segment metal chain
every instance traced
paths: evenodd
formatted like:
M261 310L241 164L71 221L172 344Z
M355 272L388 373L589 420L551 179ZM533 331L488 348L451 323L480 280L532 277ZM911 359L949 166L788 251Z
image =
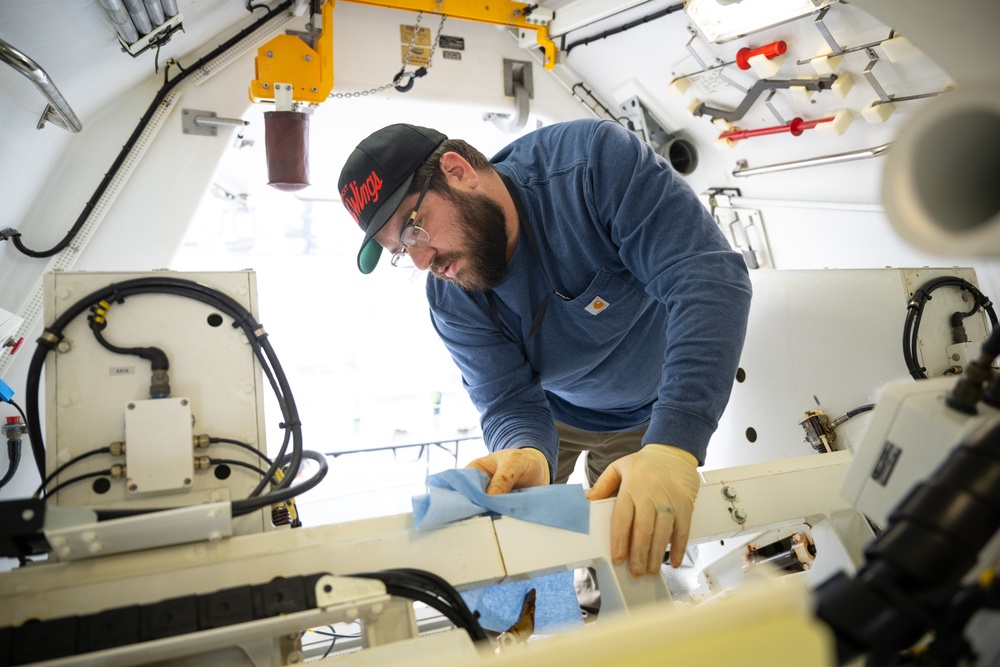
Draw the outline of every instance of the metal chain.
M443 27L447 17L445 14L441 14L441 18L436 35L432 43L426 66L428 69L431 65L433 57L438 46L442 31L443 31Z
M330 93L329 98L354 98L381 93L387 89L396 87L399 79L398 75L392 81L379 87L366 90L347 93ZM404 70L412 53L414 44L418 34L423 12L421 11L417 15L407 50L403 57L402 62ZM425 69L430 67L447 17L445 14L441 14L441 18L436 35L433 40Z

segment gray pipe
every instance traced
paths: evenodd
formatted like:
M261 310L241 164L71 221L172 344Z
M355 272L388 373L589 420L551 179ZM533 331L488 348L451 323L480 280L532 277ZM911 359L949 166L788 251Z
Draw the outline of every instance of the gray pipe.
M152 30L152 25L142 0L122 0L136 29L141 36L149 34Z
M64 98L49 78L45 71L33 60L4 41L0 39L0 61L9 65L22 74L29 78L49 101L44 118L74 132L79 132L82 128L81 123ZM50 118L50 110L55 112L56 118Z
M164 10L161 5L160 0L143 0L147 13L153 27L157 27L165 22Z
M127 44L132 44L138 40L139 36L127 11L120 0L99 0L101 4L122 40Z
M166 17L171 17L175 16L178 12L177 4L175 0L161 0L161 4Z

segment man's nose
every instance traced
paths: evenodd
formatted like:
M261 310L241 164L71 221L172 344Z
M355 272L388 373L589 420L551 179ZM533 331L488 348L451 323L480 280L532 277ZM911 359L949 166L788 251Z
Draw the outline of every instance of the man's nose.
M408 252L416 268L420 270L427 270L431 265L436 254L435 250L429 246L418 248L409 248Z

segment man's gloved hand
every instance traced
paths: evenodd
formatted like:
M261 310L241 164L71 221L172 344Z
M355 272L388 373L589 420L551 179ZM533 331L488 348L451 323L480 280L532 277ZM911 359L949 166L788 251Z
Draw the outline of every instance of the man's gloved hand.
M491 477L486 490L487 494L503 494L515 489L549 484L549 465L545 456L540 450L532 448L499 450L471 462L467 467L480 469Z
M629 570L634 577L657 573L669 542L670 546L670 564L676 568L681 565L689 537L692 511L701 480L697 459L688 452L669 445L647 444L640 451L621 458L608 467L587 493L588 500L600 500L618 493L613 510L610 542L612 558L617 564L629 560Z

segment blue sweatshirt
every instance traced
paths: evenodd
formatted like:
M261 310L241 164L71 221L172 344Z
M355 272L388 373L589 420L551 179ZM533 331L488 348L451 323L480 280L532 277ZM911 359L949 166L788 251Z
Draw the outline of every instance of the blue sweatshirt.
M751 284L743 257L733 250L699 199L667 162L631 132L612 121L581 120L541 128L511 143L491 159L522 212L517 246L503 281L493 292L500 320L518 342L511 342L497 329L485 293L469 292L428 274L426 289L433 324L463 374L463 382L480 415L484 439L490 451L528 446L543 450L554 472L558 445L553 419L593 433L632 430L648 425L643 443L669 444L691 452L703 464L708 442L729 399L742 348L751 296ZM573 298L551 297L540 328L529 338L533 319L544 297L554 291ZM536 238L541 267L525 230L528 225Z

